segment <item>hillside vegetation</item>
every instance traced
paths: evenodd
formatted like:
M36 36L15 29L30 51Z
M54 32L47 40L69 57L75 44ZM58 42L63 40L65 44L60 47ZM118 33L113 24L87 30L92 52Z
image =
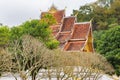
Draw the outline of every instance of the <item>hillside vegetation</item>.
M106 57L109 62L114 66L116 74L119 75L120 75L120 62L119 64L120 58L120 0L99 0L95 2L90 4L87 4L79 8L79 10L73 10L73 14L71 14L77 16L77 19L79 22L90 21L91 19L92 23L94 38L94 46L97 52L101 54Z

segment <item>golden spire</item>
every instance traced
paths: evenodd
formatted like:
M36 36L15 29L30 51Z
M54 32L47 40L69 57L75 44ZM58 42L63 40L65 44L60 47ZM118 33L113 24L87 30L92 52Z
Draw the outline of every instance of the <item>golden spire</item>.
M54 4L53 3L49 10L50 13L54 13L58 10Z

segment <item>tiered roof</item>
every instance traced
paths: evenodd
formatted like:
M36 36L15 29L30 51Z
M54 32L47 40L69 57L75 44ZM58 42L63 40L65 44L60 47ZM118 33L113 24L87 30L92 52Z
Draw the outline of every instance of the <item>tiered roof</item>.
M75 17L65 17L62 24L61 31L62 32L64 32L71 31L75 22Z
M55 10L57 11L52 12L54 11L48 12L50 11L46 12L42 12L41 15L41 19L43 15L44 17L44 14L48 13L53 15L55 18L57 22L57 24L53 25L50 26L50 27L52 30L52 32L56 39L60 42L60 48L61 46L62 50L67 51L81 51L92 52L94 51L93 47L92 43L93 45L92 38L92 29L91 22L85 22L77 23L76 21L76 17L72 16L68 17L65 17L65 10Z
M68 17L64 18L63 22L60 28L60 30L56 38L57 38L57 39L60 43L61 44L65 43L67 41L70 39L72 30L75 22L75 17ZM63 45L60 46L62 47Z
M71 39L87 39L85 38L89 36L88 35L90 28L90 22L86 23L75 23L74 25L74 29Z
M63 19L63 18L65 15L65 11L64 10L60 10L60 11L55 12L53 15L58 23L61 23Z
M85 41L70 41L65 45L64 50L67 51L83 51L81 49L84 47Z
M71 51L83 51L84 48L88 38L88 35L90 31L91 25L90 27L90 22L86 22L88 23L75 23L74 26L73 33L72 31L71 37L65 45L64 48L64 50Z
M60 29L60 25L58 24L54 25L52 25L49 27L53 30L52 31L53 36L56 36Z

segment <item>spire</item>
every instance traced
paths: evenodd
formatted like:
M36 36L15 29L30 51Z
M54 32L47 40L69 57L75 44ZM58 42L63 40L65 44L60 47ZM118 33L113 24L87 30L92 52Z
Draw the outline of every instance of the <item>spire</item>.
M51 13L53 13L57 11L58 10L56 6L53 4L55 3L53 3L50 8L49 11Z

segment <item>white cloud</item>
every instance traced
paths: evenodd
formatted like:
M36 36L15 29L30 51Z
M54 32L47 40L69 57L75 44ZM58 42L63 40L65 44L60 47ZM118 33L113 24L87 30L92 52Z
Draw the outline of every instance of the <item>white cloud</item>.
M47 11L50 6L54 3L57 8L58 6L58 9L64 9L66 5L67 8L66 11L67 16L68 15L70 15L71 14L73 9L79 9L80 6L90 2L97 1L95 0L88 0L90 1L86 0L0 0L0 23L1 23L11 26L20 24L25 21L31 18L34 19L39 19L40 14L40 10L45 11Z

